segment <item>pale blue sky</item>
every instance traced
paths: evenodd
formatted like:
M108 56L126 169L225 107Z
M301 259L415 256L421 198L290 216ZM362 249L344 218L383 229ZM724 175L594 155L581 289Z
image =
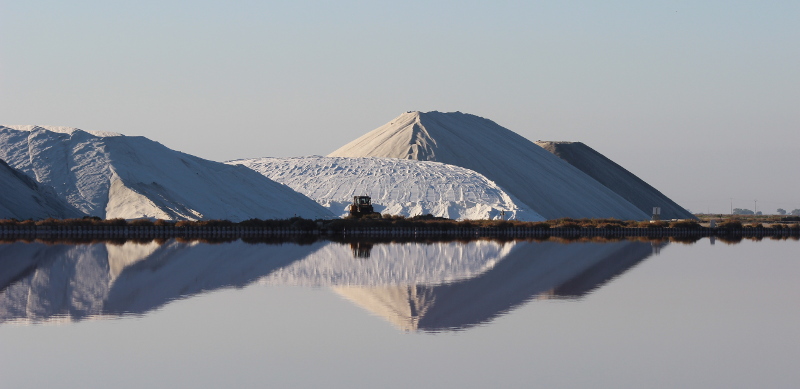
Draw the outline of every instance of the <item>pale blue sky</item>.
M692 211L728 212L732 196L736 207L753 208L753 200L759 200L759 211L800 208L800 152L800 3L789 1L626 1L490 2L440 1L410 2L340 1L336 2L92 1L1 0L0 5L0 123L60 125L146 136L170 147L213 160L266 156L323 155L408 110L462 111L486 117L530 139L582 141L626 167Z

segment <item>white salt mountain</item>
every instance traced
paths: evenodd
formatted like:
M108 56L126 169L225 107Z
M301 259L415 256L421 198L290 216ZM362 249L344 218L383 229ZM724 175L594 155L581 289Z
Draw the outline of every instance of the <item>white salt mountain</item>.
M679 205L635 175L590 147L581 142L547 141L537 141L536 144L584 172L635 205L646 214L652 212L653 207L660 207L662 219L697 219L691 213Z
M487 119L463 113L419 112L406 112L388 123L358 138L330 154L331 157L375 157L409 159L441 162L467 168L482 174L547 219L567 217L580 218L613 218L631 220L642 220L650 217L634 205L583 172L519 135Z
M16 219L20 220L54 218L68 218L80 216L79 212L57 196L52 188L38 184L34 180L22 173L12 168L0 158L0 187L2 191L0 195L0 219Z
M354 195L371 195L376 212L407 217L426 214L453 219L495 219L499 217L530 221L537 221L545 219L478 172L461 167L434 162L379 158L338 158L313 156L293 158L266 158L232 161L227 163L244 165L313 199L330 210L335 215L346 216L348 206Z
M74 128L26 126L0 126L0 157L13 167L42 184L53 187L58 195L84 214L106 218L154 218L172 220L224 219L238 221L254 218L267 219L279 219L299 216L313 219L334 217L328 211L312 200L249 169L206 160L173 150L146 138L108 133L91 133Z

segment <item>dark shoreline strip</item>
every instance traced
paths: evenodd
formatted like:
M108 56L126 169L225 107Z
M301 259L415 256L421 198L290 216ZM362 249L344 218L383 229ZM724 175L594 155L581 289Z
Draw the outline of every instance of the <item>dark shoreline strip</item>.
M310 236L355 237L451 237L455 239L465 238L504 237L510 238L563 237L590 237L613 238L640 237L663 238L674 237L800 237L800 228L776 228L748 227L737 229L713 228L530 228L526 227L488 228L386 227L369 227L334 230L322 228L305 229L256 227L202 227L196 226L186 227L164 226L0 226L0 238L61 238L127 239L146 238L154 239L185 238L230 238Z

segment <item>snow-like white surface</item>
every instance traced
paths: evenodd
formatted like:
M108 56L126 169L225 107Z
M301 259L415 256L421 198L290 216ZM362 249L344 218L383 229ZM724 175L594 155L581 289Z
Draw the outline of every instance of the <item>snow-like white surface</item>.
M263 158L232 161L227 163L244 165L313 199L337 215L346 216L354 195L366 195L371 196L375 211L384 214L411 216L428 214L453 219L495 219L501 216L501 211L505 212L505 218L532 221L545 219L482 175L466 168L435 162L380 158L341 158L312 156L292 158Z
M77 131L83 131L100 137L123 136L122 134L114 132L87 130L82 130L77 128L64 126L35 125L34 125L6 125L2 126L5 127L20 131L25 131L30 132L40 130L44 130L58 133L71 134Z
M85 214L107 218L156 218L177 220L222 219L237 221L253 218L278 219L299 216L315 219L334 217L327 210L308 198L249 169L206 160L176 151L143 137L114 136L98 136L78 129L60 128L56 131L34 126L18 129L0 126L0 157L13 167L39 182L53 187L58 195Z
M468 168L484 175L548 220L562 217L589 218L647 219L648 215L629 202L584 173L521 136L487 119L463 113L419 112L407 112L384 125L362 136L331 153L330 157L378 157L436 161Z
M65 202L58 198L52 188L38 184L32 179L8 166L4 161L0 159L0 219L9 219L14 218L20 220L32 219L36 220L50 217L57 218L77 217L80 213Z

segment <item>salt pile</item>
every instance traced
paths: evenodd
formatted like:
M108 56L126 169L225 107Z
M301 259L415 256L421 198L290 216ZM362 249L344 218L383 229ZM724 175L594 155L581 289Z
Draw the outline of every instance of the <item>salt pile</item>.
M292 158L265 158L231 161L227 163L244 165L311 198L327 208L335 215L346 216L348 205L355 195L371 195L376 212L407 217L426 214L453 219L493 219L500 218L533 221L545 219L478 172L461 167L434 162L379 158L340 158L315 156Z
M0 159L0 187L2 191L0 198L0 219L16 219L21 220L30 219L63 218L76 217L81 214L65 202L58 198L53 189L37 183L32 179L10 167L6 162Z
M328 211L310 199L249 169L206 160L173 150L144 137L119 135L114 133L92 133L73 128L28 126L0 126L0 158L16 169L42 184L53 187L58 195L84 214L106 218L156 218L172 220L224 219L238 221L254 218L267 219L282 219L298 216L314 219L334 217Z
M329 157L377 157L435 161L463 167L480 173L547 219L566 217L581 218L610 218L640 220L650 217L634 205L583 172L519 135L489 120L476 116L462 113L420 112L406 112L388 123L362 136L331 153Z
M653 207L661 207L661 217L665 219L695 219L696 217L656 189L635 175L590 147L580 142L569 142L537 141L536 144L579 169L635 205L645 213L651 213Z

